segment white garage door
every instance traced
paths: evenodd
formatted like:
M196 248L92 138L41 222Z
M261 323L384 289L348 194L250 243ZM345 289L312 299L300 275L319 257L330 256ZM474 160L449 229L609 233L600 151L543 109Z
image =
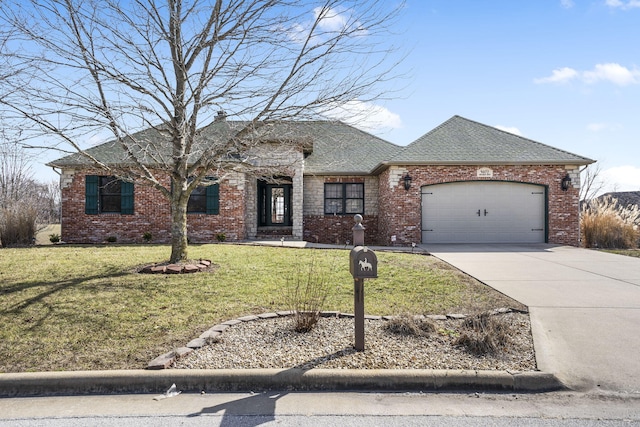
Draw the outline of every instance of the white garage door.
M545 243L545 188L539 185L505 182L479 181L481 182L459 182L433 185L422 187L422 243Z

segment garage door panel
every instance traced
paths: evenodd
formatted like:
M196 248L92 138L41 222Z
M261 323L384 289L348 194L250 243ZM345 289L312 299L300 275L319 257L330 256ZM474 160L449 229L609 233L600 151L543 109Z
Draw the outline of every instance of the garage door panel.
M422 241L426 243L536 243L545 241L545 195L544 188L538 185L506 182L482 182L460 182L427 186L422 188Z

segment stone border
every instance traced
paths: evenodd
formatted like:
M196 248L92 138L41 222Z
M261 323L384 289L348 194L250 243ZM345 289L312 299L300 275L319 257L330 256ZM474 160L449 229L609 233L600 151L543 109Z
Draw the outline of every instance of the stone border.
M197 263L177 264L158 264L148 265L140 269L138 272L142 274L185 274L201 272L205 271L212 266L211 260L206 260L200 259Z
M187 369L163 369L158 366L155 370L146 369L126 370L7 373L0 375L0 397L103 394L110 393L162 393L175 383L181 391L195 393L276 390L299 391L426 391L453 391L544 392L568 389L553 373L535 371L523 372L476 370L387 369L216 369L211 370ZM206 334L217 336L230 327L244 322L277 317L290 316L292 311L246 316L216 325L188 344L195 346L207 341L202 336ZM195 348L184 346L154 360L170 360L192 352ZM334 312L322 312L323 316L352 318L353 314ZM464 315L428 316L435 320L466 317ZM366 318L388 320L394 316L366 316ZM491 313L497 314L520 310L510 309L498 309Z
M180 358L188 355L197 349L204 347L209 340L215 339L221 335L228 328L241 323L254 321L292 316L294 311L279 311L277 312L269 312L256 315L249 315L226 321L216 325L204 332L198 337L190 341L184 346L163 354L149 362L146 369L151 370L158 370L167 369ZM448 314L446 315L436 315L416 316L416 318L427 318L432 320L463 319L468 316L464 314ZM335 311L321 311L320 316L326 318L334 317L339 318L354 318L354 314L350 313L343 313ZM488 312L493 315L509 313L510 312L520 312L522 311L510 308L501 308ZM387 321L392 319L396 316L385 316L365 315L365 320L383 320Z

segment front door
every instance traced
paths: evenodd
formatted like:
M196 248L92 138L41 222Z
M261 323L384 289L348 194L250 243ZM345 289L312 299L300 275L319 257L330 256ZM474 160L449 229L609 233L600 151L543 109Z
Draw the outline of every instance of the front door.
M260 180L258 185L259 193L259 226L292 226L291 207L291 196L292 184L271 184Z

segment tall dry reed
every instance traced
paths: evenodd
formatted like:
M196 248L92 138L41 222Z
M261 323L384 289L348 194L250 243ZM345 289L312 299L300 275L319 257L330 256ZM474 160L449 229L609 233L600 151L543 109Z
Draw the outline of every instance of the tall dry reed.
M588 248L616 248L620 249L637 248L640 243L640 208L636 205L625 207L620 206L616 199L605 197L597 199L593 199L583 204L581 215L581 232L583 245Z

